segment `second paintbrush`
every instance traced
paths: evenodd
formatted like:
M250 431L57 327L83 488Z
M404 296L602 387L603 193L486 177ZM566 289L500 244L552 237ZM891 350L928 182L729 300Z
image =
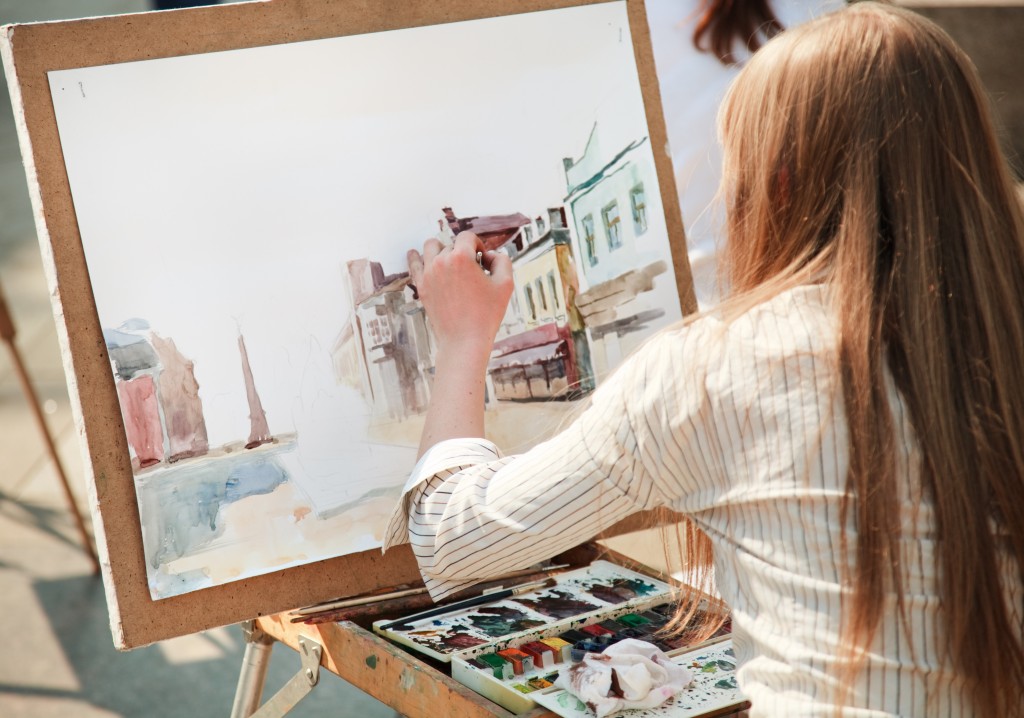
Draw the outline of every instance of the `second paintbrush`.
M552 577L543 581L532 582L509 588L490 592L471 598L426 610L380 626L380 630L396 629L401 630L408 630L413 623L431 617L504 599L509 597L523 594L534 590L553 587L557 583Z

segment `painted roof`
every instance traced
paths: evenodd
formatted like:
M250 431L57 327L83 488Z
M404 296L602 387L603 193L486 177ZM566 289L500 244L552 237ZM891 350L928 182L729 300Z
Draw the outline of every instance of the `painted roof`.
M525 215L519 212L512 214L463 217L456 217L452 209L447 207L442 210L449 227L454 234L464 231L472 231L482 239L487 250L497 249L514 236L522 226L529 224L531 220Z

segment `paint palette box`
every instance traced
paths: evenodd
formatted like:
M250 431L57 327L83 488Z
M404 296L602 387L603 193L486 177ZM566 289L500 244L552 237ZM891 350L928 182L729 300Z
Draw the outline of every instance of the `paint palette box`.
M515 713L522 713L532 710L547 691L552 690L559 673L581 660L586 652L601 652L614 641L627 637L651 642L671 656L726 638L731 626L728 622L708 641L693 645L685 636L670 639L657 633L675 612L676 603L663 603L642 611L638 609L630 613L615 613L615 618L600 616L594 621L581 624L560 634L548 634L537 641L526 639L507 648L473 658L454 656L451 662L452 676L461 683ZM709 702L709 696L716 695L726 688L724 684L709 693L703 689L694 692L690 704L698 707ZM545 659L534 645L538 642L564 652ZM523 660L522 653L533 655L532 665ZM714 671L716 666L701 664L701 670ZM571 642L578 634L584 634L591 638ZM723 670L734 669L734 663L717 667ZM683 715L706 715L702 711Z
M669 601L676 590L667 583L606 561L596 561L588 566L556 575L555 586L428 618L408 625L408 630L382 629L389 621L378 621L372 624L375 632L441 662L451 662L454 657L469 658L517 644L528 638L559 633L598 619L607 619Z
M637 718L676 718L719 715L724 711L742 709L748 702L738 686L735 678L736 663L731 636L723 636L700 645L694 649L681 649L669 654L674 662L688 668L693 675L693 680L688 687L661 706L642 710L626 710L616 715ZM535 702L564 718L594 718L595 712L572 694L561 688L554 687L537 693L534 697Z
M374 623L375 632L438 661L450 663L452 678L517 714L536 708L535 697L553 685L559 671L582 659L584 652L599 652L616 640L627 637L653 641L666 652L675 646L660 643L654 634L669 620L674 610L675 589L665 582L605 561L595 561L591 565L557 575L554 586L424 619L398 629L384 629L387 620Z

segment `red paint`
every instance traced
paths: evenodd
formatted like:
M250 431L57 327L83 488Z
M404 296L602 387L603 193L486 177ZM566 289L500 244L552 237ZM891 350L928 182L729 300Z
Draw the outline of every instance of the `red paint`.
M532 656L518 649L511 648L509 649L501 650L496 653L512 663L515 675L521 675L525 672L532 671L534 667Z
M533 641L520 646L521 650L533 657L535 666L546 668L554 665L556 661L556 653L552 647L538 641Z
M164 459L163 434L154 380L150 375L142 375L127 381L116 381L118 397L125 424L126 436L142 468L158 463Z

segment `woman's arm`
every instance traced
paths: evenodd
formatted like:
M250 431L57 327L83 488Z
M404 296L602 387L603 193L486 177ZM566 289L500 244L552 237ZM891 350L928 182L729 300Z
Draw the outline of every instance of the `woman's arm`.
M385 531L384 549L409 541L431 594L436 601L476 582L534 563L583 541L635 511L661 505L679 493L677 472L690 441L700 441L693 431L676 432L676 419L684 416L698 430L708 405L698 374L680 371L702 337L669 333L652 340L643 351L631 357L591 395L588 409L562 432L523 455L503 458L495 446L483 438L484 379L493 339L503 317L512 284L510 259L500 253L484 254L483 268L476 262L483 245L475 235L463 233L450 249L431 239L425 246L423 256L411 254L410 271L437 340L436 374L421 445L421 458Z
M522 455L503 457L491 442L477 438L460 438L436 444L425 453L406 485L403 498L385 530L385 549L409 541L431 595L438 600L472 584L532 564L582 542L636 511L662 505L704 481L705 467L686 460L700 445L710 411L699 378L680 373L682 358L702 337L683 338L674 332L651 341L644 351L631 357L591 395L588 408L560 433Z
M458 235L450 248L435 240L426 241L422 257L414 252L410 254L410 274L427 314L437 345L433 389L419 448L420 455L436 443L447 439L483 436L484 420L485 374L494 339L503 317L513 288L511 260L501 252L485 251L482 241L474 233L464 232Z

